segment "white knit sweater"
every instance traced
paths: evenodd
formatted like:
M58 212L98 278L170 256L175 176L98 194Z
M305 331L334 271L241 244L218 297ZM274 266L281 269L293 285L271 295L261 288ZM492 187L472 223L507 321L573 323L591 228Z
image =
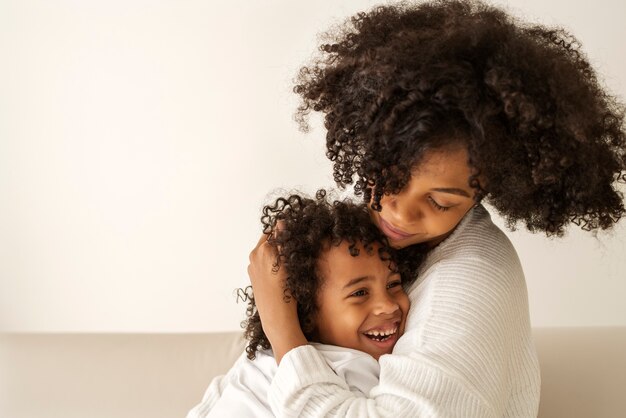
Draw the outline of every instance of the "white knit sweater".
M333 372L313 346L309 345L293 349L284 356L268 392L270 406L276 416L311 417L333 416L346 417L537 417L540 388L539 366L531 335L525 279L518 257L508 238L492 223L488 213L481 205L470 211L451 235L430 252L409 292L411 305L405 333L397 343L393 354L380 357L380 383L370 391L368 398L353 396L344 380Z

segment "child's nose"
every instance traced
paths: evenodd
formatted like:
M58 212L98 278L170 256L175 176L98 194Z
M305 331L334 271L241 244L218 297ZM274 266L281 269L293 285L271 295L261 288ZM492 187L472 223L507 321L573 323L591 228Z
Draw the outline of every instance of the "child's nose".
M379 315L392 314L399 310L400 308L397 302L392 298L391 298L389 294L385 294L378 297L375 302L375 307L373 311L374 315Z

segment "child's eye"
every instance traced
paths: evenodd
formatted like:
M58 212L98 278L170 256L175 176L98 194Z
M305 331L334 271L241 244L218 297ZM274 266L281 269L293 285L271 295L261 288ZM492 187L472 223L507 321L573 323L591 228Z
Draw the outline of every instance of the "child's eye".
M390 289L399 286L401 286L401 280L396 280L398 281L394 281L387 284L387 288Z
M366 291L363 289L353 292L350 296L360 297L366 295Z
M430 202L437 210L445 212L446 211L450 209L450 207L443 206L439 204L430 196L428 196L428 199Z

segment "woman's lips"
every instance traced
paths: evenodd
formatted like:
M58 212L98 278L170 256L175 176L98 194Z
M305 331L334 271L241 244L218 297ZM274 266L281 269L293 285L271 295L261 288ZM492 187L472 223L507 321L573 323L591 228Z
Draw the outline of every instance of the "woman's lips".
M389 238L393 240L400 240L408 238L417 234L408 233L402 230L395 227L387 222L381 217L379 215L379 220L380 228L385 235Z

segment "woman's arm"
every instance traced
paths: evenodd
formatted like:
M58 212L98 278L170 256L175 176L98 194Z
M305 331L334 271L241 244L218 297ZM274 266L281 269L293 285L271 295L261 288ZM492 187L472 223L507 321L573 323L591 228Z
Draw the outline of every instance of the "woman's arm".
M280 269L275 272L273 267L276 259L276 249L267 243L267 235L262 235L256 246L250 254L250 263L248 267L248 273L253 288L255 303L261 319L263 330L271 344L275 359L279 364L284 354L294 348L308 344L300 326L297 314L297 303L285 290L285 283L284 270Z
M538 371L531 351L518 350L530 333L525 285L521 268L507 264L508 259L494 250L495 255L484 260L441 263L429 273L420 286L411 292L412 305L405 334L399 341L392 355L381 357L380 384L371 391L368 398L358 398L349 391L345 382L337 376L313 347L307 346L300 330L294 330L293 322L281 331L281 326L295 319L295 305L285 309L280 282L280 271L271 277L261 270L250 269L257 302L274 292L273 305L259 311L270 342L276 341L282 360L268 394L273 411L277 416L420 417L499 417L513 410L514 416L535 416L538 397ZM253 265L257 262L258 253L250 258ZM287 332L299 334L292 340ZM512 394L512 390L529 393Z

